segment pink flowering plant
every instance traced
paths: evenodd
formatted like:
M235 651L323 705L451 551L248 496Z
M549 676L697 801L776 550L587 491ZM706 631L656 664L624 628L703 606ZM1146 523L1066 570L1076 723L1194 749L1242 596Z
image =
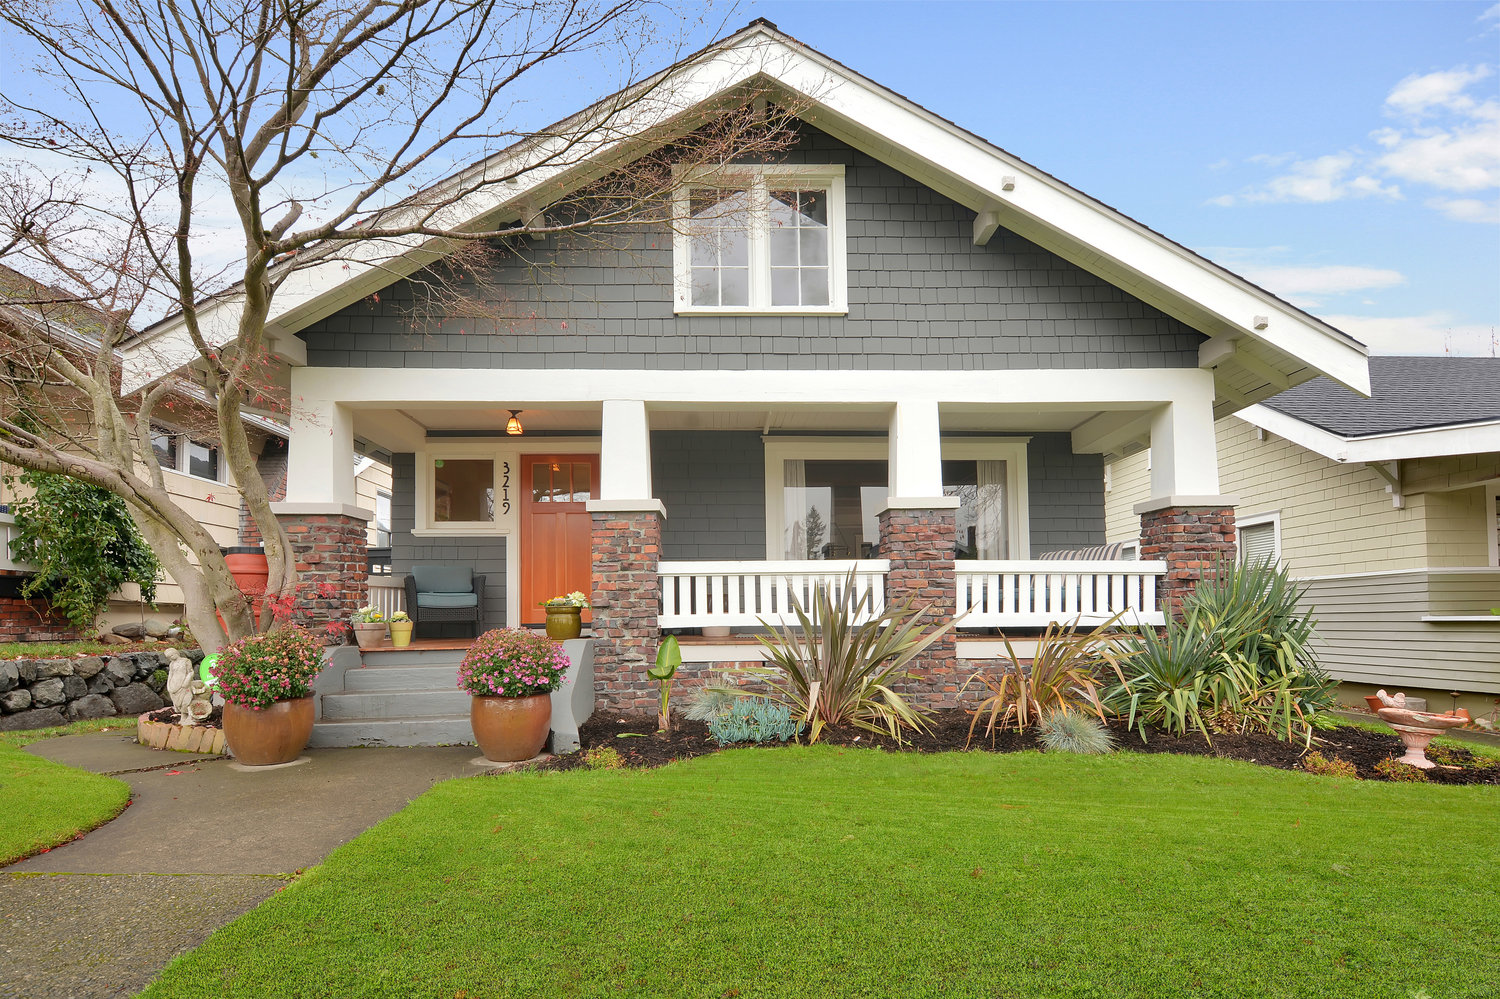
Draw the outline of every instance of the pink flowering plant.
M458 686L476 696L520 697L546 693L556 689L570 665L569 658L561 645L540 633L522 629L495 629L482 634L470 648L458 669Z
M217 663L211 671L226 701L253 710L263 710L278 702L306 697L312 693L312 682L323 666L323 643L305 628L297 625L287 625L268 633L246 637L221 649Z

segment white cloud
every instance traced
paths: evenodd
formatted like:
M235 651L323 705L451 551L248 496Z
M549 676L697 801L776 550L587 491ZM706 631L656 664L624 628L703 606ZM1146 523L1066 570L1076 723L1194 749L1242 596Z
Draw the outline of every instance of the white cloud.
M1426 202L1427 205L1441 212L1454 221L1482 223L1500 224L1500 199L1491 200L1471 199L1447 199L1435 198Z
M1500 30L1500 3L1496 3L1485 11L1477 20L1480 23L1486 25L1485 32Z
M1378 317L1343 315L1326 315L1321 318L1366 344L1372 354L1494 356L1500 352L1500 326L1456 323L1450 313L1434 312L1426 315L1402 317Z
M1239 272L1247 279L1281 296L1342 294L1350 292L1393 287L1406 283L1406 276L1395 270L1356 266L1337 265L1301 267L1289 266L1264 267L1251 265L1239 268Z
M1482 65L1408 75L1389 91L1382 110L1398 123L1370 133L1381 151L1373 153L1354 148L1311 158L1299 158L1285 153L1253 155L1248 162L1280 171L1278 175L1235 193L1216 196L1207 203L1225 207L1250 203L1323 203L1367 197L1402 198L1402 183L1468 195L1500 188L1500 99L1474 96L1474 88L1494 75L1492 66ZM1482 198L1428 198L1426 204L1453 220L1478 222L1499 221L1495 207ZM1500 21L1500 3L1484 15Z

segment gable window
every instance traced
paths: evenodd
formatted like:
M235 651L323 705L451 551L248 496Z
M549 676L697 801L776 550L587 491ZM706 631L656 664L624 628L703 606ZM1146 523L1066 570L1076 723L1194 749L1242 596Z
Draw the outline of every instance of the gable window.
M736 167L730 172L706 173L684 179L678 187L674 249L676 284L675 305L678 313L786 313L825 314L846 312L843 166Z
M1239 555L1240 560L1247 563L1277 563L1281 560L1279 515L1274 513L1243 518L1237 524Z

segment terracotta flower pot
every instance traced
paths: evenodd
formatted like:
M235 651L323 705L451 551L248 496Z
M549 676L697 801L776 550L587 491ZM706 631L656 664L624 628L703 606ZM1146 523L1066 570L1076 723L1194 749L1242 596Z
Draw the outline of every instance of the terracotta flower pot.
M539 694L522 697L476 696L471 697L471 722L477 742L485 758L495 762L517 762L531 759L541 752L549 733L551 717L551 694Z
M359 649L371 649L376 648L383 642L387 626L385 622L360 622L352 624Z
M399 648L408 647L411 641L414 628L414 622L409 621L390 621L389 628L393 646Z
M255 710L231 703L224 705L222 726L229 751L240 763L250 766L260 766L288 763L297 759L310 739L315 716L313 696L274 703L270 708Z
M550 638L560 641L579 638L581 634L582 627L581 614L583 608L569 605L559 606L546 605L546 633Z

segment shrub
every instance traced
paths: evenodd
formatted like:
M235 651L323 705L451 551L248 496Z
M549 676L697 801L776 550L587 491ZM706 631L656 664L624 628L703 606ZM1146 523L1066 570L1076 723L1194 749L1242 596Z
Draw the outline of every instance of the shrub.
M688 695L687 706L683 713L687 719L698 721L707 722L727 712L735 702L747 694L737 686L735 677L729 673L721 673L715 683L706 684L696 689L692 694Z
M1427 778L1422 769L1410 765L1393 758L1386 758L1376 763L1373 769L1378 774L1388 780L1395 782L1425 782Z
M1314 623L1295 608L1301 594L1282 569L1266 563L1247 565L1226 562L1213 569L1184 603L1181 617L1170 619L1160 634L1149 628L1119 649L1123 680L1105 693L1105 703L1145 737L1147 724L1181 735L1194 728L1209 739L1211 730L1264 731L1286 741L1298 735L1310 746L1314 714L1331 702L1332 683L1313 658L1309 645Z
M220 692L227 702L255 710L262 710L277 702L306 697L312 693L312 682L323 666L323 644L307 630L297 625L289 625L266 634L249 636L222 648L211 671Z
M1114 739L1112 735L1098 718L1077 711L1057 710L1048 714L1040 721L1038 735L1045 749L1050 752L1063 752L1088 755L1100 755L1113 751Z
M922 635L917 629L928 608L914 609L912 599L876 615L871 595L857 587L852 569L841 584L817 583L807 609L794 595L791 606L798 620L798 626L776 628L762 621L768 633L758 637L768 652L769 666L744 669L745 673L765 680L771 699L788 706L795 716L811 723L810 741L816 742L823 727L847 724L902 740L902 729L926 727L927 714L911 705L890 685L897 680L911 678L905 667L954 626L951 621Z
M1050 624L1038 641L1031 666L1023 665L1007 637L1002 635L1007 653L998 670L977 672L964 684L964 689L977 682L983 684L991 693L975 710L969 733L970 741L980 718L989 713L985 734L993 739L995 730L1013 723L1019 731L1040 723L1052 712L1093 712L1102 723L1104 716L1099 696L1099 673L1107 666L1114 668L1110 640L1105 633L1115 622L1115 618L1087 633L1078 635L1076 624Z
M1330 759L1325 757L1319 752L1314 751L1306 755L1302 761L1303 768L1311 773L1326 776L1357 778L1357 770L1353 763L1342 759L1336 756Z
M624 759L617 749L612 746L599 746L586 751L583 757L583 765L585 769L594 770L611 770L623 768L625 764Z
M42 596L76 628L87 631L108 604L109 596L127 582L139 583L144 601L153 603L161 564L141 537L124 501L107 491L66 476L30 471L19 476L20 483L30 491L10 504L16 523L16 537L11 543L11 558L36 565L36 574L21 585L22 597Z
M570 665L570 661L561 644L539 633L524 629L494 629L484 633L472 645L462 661L458 671L458 686L476 696L522 697L550 692L558 686Z
M786 706L758 696L747 696L736 699L730 706L728 711L709 720L708 725L709 735L721 746L733 743L767 743L773 741L784 742L799 735L803 724L792 719L790 709Z

